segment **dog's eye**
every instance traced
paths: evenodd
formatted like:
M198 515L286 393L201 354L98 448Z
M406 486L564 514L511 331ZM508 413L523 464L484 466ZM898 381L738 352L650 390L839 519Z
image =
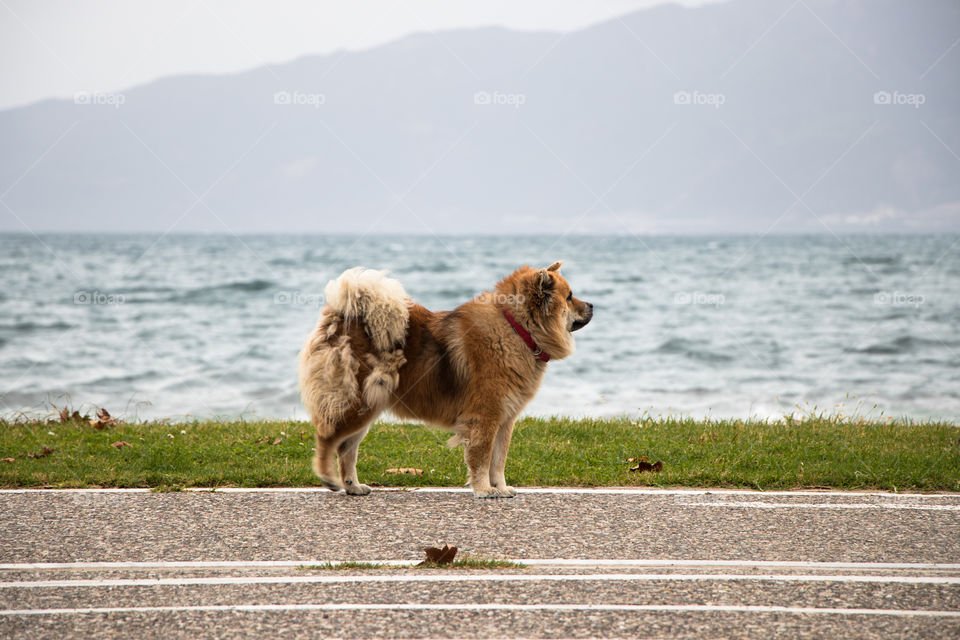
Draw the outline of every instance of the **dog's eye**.
M568 302L572 300L572 292L570 292L567 297L566 299Z

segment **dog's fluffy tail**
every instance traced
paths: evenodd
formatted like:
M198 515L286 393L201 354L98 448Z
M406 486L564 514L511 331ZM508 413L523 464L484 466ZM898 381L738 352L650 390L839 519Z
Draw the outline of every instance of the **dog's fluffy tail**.
M387 272L356 267L346 271L338 278L329 282L325 287L326 305L324 312L331 312L341 316L346 322L361 321L377 352L387 352L403 347L409 318L407 294L399 282L386 276Z
M403 351L409 318L408 297L400 283L385 276L386 272L354 267L328 283L325 289L326 303L316 327L307 340L300 354L299 385L302 399L320 436L331 435L337 421L348 410L363 402L369 410L382 410L399 383L399 370L405 362ZM373 352L364 354L354 353L348 336L339 331L341 324L359 323L372 343ZM357 376L362 358L370 369L360 390Z

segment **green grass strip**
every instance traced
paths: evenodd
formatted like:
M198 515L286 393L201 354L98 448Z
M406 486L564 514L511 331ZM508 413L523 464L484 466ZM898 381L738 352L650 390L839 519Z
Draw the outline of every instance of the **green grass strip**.
M397 567L382 563L355 561L347 561L343 562L327 562L322 564L304 565L297 567L300 570L311 571L324 570L366 570L389 569L394 569Z
M822 415L775 422L679 418L607 419L525 418L517 424L507 466L507 481L514 486L598 486L719 487L764 489L821 488L909 491L960 490L960 428L950 423L877 420ZM98 431L86 422L51 423L27 422L0 423L0 484L4 488L36 487L148 487L165 492L188 487L306 487L319 485L311 470L313 438L310 424L293 421L211 421L188 423L119 423ZM463 486L466 474L461 451L444 446L448 433L413 424L379 423L360 447L359 478L369 484L394 487ZM663 472L632 472L629 457L663 461ZM391 474L388 468L422 468L423 475ZM120 441L130 444L119 448L111 445Z
M338 562L330 562L314 565L302 565L297 569L310 571L319 570L366 570L389 569L395 570L399 568L406 569L451 569L474 570L509 569L525 569L527 565L507 560L486 558L470 556L466 556L447 564L439 564L431 563L399 567L383 563L350 561Z

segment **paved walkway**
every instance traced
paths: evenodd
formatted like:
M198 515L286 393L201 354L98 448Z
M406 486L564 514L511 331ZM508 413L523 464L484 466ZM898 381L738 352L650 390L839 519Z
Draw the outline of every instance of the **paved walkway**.
M136 490L0 491L0 636L29 638L144 637L620 637L771 637L784 634L841 637L960 637L960 495L899 495L878 493L548 489L526 489L514 500L482 501L457 488L377 492L363 499L317 490L231 490L154 493ZM465 554L519 560L528 568L479 571L410 569L426 545L456 544ZM355 571L305 570L302 565L347 560L389 562L389 569Z

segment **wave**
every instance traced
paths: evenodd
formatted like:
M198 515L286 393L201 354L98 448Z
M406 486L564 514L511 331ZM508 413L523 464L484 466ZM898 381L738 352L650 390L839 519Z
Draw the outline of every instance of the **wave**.
M222 294L241 293L255 293L267 290L276 285L271 281L260 279L254 279L246 281L239 281L215 285L211 285L188 290L165 301L168 302L187 302L221 296Z
M724 392L722 388L713 388L702 386L693 386L695 387L673 389L669 388L659 388L657 387L640 390L650 393L663 394L681 394L704 395Z
M440 297L458 300L466 301L480 294L479 292L466 288L445 288L430 292L433 295Z
M123 287L112 290L112 292L119 294L156 293L170 293L178 290L169 286L138 285L138 286Z
M455 272L461 269L459 265L442 262L434 262L430 264L413 264L400 268L392 270L395 274L420 273L450 273Z
M626 283L624 284L645 282L646 280L642 276L635 274L629 275L619 276L612 278L612 282L617 283Z
M106 375L90 380L76 383L80 386L93 388L108 387L112 385L123 386L122 390L126 391L126 385L133 383L161 379L166 375L163 371L151 369L141 372L116 375Z
M715 363L730 362L734 360L732 356L703 348L700 343L682 338L670 338L658 346L653 352L657 353L675 355L682 355L693 360L710 363Z
M899 264L901 259L900 256L849 256L843 260L843 264L848 265L856 265L860 264L873 265L890 265Z
M936 340L920 338L910 335L904 335L887 342L877 343L858 350L859 353L874 355L896 355L912 353L930 347L944 347L945 345Z
M30 333L51 330L69 330L77 327L77 325L72 324L62 321L56 321L49 323L27 321L23 322L19 322L9 325L0 325L0 331L10 331L14 333Z

